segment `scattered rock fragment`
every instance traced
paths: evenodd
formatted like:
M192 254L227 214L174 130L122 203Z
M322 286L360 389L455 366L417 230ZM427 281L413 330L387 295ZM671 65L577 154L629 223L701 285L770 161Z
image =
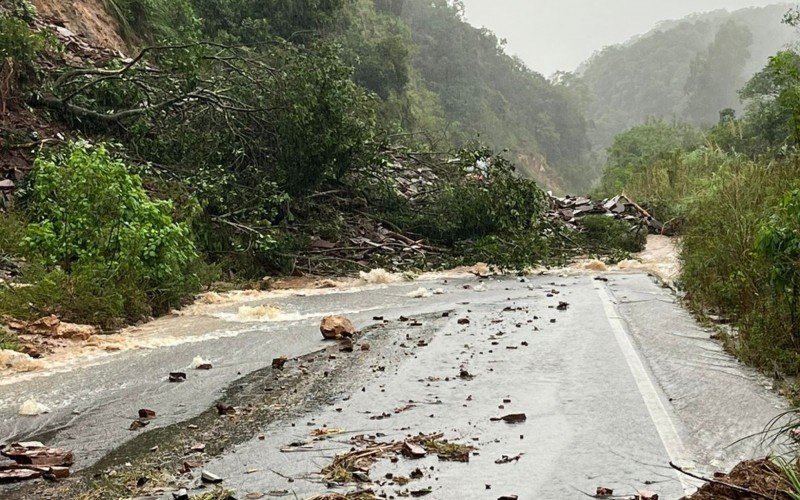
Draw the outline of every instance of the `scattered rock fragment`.
M654 492L646 490L637 490L636 500L659 500L659 495Z
M217 402L216 406L219 416L229 415L233 415L237 413L236 408L221 402Z
M327 316L322 319L320 326L320 331L325 339L337 339L343 337L352 337L356 332L356 328L350 320L343 316L337 316Z
M152 419L156 417L156 412L152 410L148 409L139 409L138 414L139 418L148 419Z
M184 488L182 488L177 491L172 493L173 500L189 500L189 498L188 491Z
M212 367L211 363L200 356L196 356L193 360L191 364L192 368L197 369L211 369Z
M495 464L506 464L514 462L518 462L521 458L523 454L517 454L519 455L511 456L504 455L499 459L495 460Z
M505 415L501 417L493 417L489 420L494 421L503 421L507 423L518 423L523 422L527 420L526 414L522 413L515 414L511 414Z
M73 464L74 460L72 452L58 448L49 448L45 446L40 442L35 441L14 443L0 451L1 454L19 464L39 466L69 466Z
M281 356L281 357L273 359L271 365L273 369L282 370L289 359L285 356Z
M40 478L44 474L40 471L35 469L15 467L13 466L0 467L0 484L6 484Z
M186 381L187 377L186 373L182 372L172 372L170 373L169 374L169 382L176 383L182 382Z
M43 404L38 402L33 399L28 399L21 405L18 411L19 415L26 416L37 416L46 413L50 413L50 408Z
M570 304L566 302L560 301L557 307L557 310L561 311L565 311L569 308Z
M365 342L363 342L360 347L361 350L364 351L369 351L370 349L370 344Z
M343 352L350 353L354 351L354 345L352 340L348 338L344 338L340 340L340 352Z
M201 481L205 483L216 484L223 482L222 478L204 469L201 473Z
M596 490L596 497L600 497L600 498L613 496L614 493L612 489L606 487L600 486L598 486Z
M407 441L403 445L403 454L411 458L422 458L427 455L427 451L421 446L415 443Z
M204 448L206 447L204 443L199 443L199 442L194 444L190 447L190 451L195 452L202 452L206 449Z
M145 427L150 423L148 420L138 419L132 422L129 428L132 431L139 430Z

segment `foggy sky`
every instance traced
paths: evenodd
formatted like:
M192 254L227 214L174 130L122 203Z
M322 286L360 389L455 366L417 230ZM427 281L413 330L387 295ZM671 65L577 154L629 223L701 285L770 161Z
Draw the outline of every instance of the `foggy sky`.
M738 0L465 0L467 21L476 26L484 26L495 32L499 37L508 39L507 51L522 58L529 67L549 77L557 70L572 71L595 51L605 46L622 42L634 35L647 32L661 20L681 18L688 14L726 8L730 10L747 7L784 3L780 1Z

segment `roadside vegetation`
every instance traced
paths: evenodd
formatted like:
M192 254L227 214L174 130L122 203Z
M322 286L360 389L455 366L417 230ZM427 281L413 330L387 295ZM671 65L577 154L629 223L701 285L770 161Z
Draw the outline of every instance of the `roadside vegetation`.
M766 66L739 91L747 110L738 118L732 109L721 110L719 123L711 129L700 129L687 123L652 120L618 135L609 151L609 158L599 192L610 193L621 189L651 209L657 218L666 221L682 235L682 285L689 301L697 310L729 319L739 333L728 340L730 347L744 360L776 376L792 379L800 374L800 320L798 279L800 252L800 135L797 127L800 114L800 55L792 49L787 49L770 58ZM787 14L786 23L797 25L797 11Z
M13 181L13 198L0 198L0 315L28 321L52 314L66 320L111 329L166 312L217 280L256 283L266 275L351 273L376 267L399 271L488 262L509 269L560 262L577 253L618 255L640 248L641 240L630 240L631 227L618 221L596 221L580 232L545 218L549 200L527 173L544 174L547 182L564 185L588 181L579 169L589 150L579 93L569 79L547 80L505 53L496 35L467 25L460 2L393 1L105 0L102 5L119 25L129 57L92 45L43 23L25 0L3 0L0 4L1 105L5 111L1 154L19 167L0 176ZM2 346L16 346L11 334L3 334Z

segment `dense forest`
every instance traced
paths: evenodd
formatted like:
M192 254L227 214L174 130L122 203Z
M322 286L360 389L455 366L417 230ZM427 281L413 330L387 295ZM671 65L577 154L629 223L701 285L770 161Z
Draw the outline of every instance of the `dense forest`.
M601 151L610 146L616 134L649 118L686 121L699 125L713 125L718 121L720 111L728 108L740 112L743 108L737 92L762 67L767 58L788 44L797 40L797 35L792 28L779 23L790 6L775 5L761 8L749 8L732 12L720 11L695 15L676 21L664 22L651 31L624 44L608 47L598 52L577 70L590 98L586 116L590 124L589 134L596 150Z
M598 195L622 190L645 205L682 237L681 256L683 266L680 283L691 306L698 312L722 316L736 327L736 334L724 336L729 347L744 360L788 382L785 391L797 401L797 387L792 381L800 371L800 266L800 153L800 54L790 45L761 62L765 65L737 90L744 103L742 113L723 109L716 124L706 128L691 123L651 118L617 135L612 142ZM796 30L800 21L800 10L791 10L785 13L784 25Z
M111 327L169 309L211 282L257 280L268 274L341 273L380 267L410 271L486 260L510 269L562 259L571 254L631 248L631 241L611 241L598 246L592 236L553 224L543 216L548 207L545 193L530 177L554 186L589 184L581 170L590 150L579 90L572 78L549 81L506 53L495 34L466 24L461 2L404 0L82 0L69 9L51 0L3 0L0 6L0 104L3 109L0 232L0 314L27 320L54 313L65 319ZM641 234L622 230L620 239L640 241ZM615 221L598 221L594 231L615 226Z

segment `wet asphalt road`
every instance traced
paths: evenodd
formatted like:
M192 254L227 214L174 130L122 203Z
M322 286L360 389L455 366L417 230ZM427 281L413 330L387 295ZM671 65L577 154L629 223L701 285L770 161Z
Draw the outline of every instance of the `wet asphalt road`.
M288 499L320 493L328 488L316 475L336 453L352 448L348 439L355 434L381 435L380 440L398 440L409 434L441 432L449 440L477 447L468 464L442 462L431 456L420 460L378 461L369 473L372 480L421 468L425 477L401 487L385 480L382 489L389 496L431 487L429 498L493 498L517 494L521 499L582 498L601 484L625 495L643 488L658 492L665 499L678 498L693 487L668 467L670 460L703 472L727 468L742 459L765 453L756 438L733 444L736 440L757 432L785 406L761 377L732 360L676 302L672 294L643 274L609 274L607 283L588 275L484 279L485 292L462 287L479 285L476 278L407 283L307 296L288 296L268 301L293 314L284 321L232 323L238 304L216 317L181 317L162 320L166 330L185 329L188 341L171 347L123 352L105 358L100 363L0 386L0 436L6 441L44 437L49 445L74 449L78 468L90 466L109 451L138 435L127 429L139 408L151 408L160 415L147 430L187 420L214 405L224 390L243 376L269 365L276 356L298 357L324 347L317 327L323 314L346 312L358 327L368 329L364 340L372 345L369 356L357 350L349 355L354 374L326 403L300 408L296 416L253 429L253 437L209 460L204 468L226 479L223 484L240 494L285 491ZM290 443L309 440L309 431L326 426L345 431L300 452L280 452ZM197 354L214 362L209 372L190 370L185 384L167 384L167 372L187 368ZM19 404L31 395L55 410L50 414L26 419L15 415ZM406 294L419 287L442 288L445 294L412 299ZM527 421L513 425L489 419L510 413L526 413ZM386 358L385 371L354 369L360 364L374 362ZM378 315L391 322L386 332L374 327ZM421 328L398 321L399 316L420 319ZM511 463L494 463L503 456L521 456ZM565 312L555 309L560 300L571 304ZM475 377L459 378L462 367Z

